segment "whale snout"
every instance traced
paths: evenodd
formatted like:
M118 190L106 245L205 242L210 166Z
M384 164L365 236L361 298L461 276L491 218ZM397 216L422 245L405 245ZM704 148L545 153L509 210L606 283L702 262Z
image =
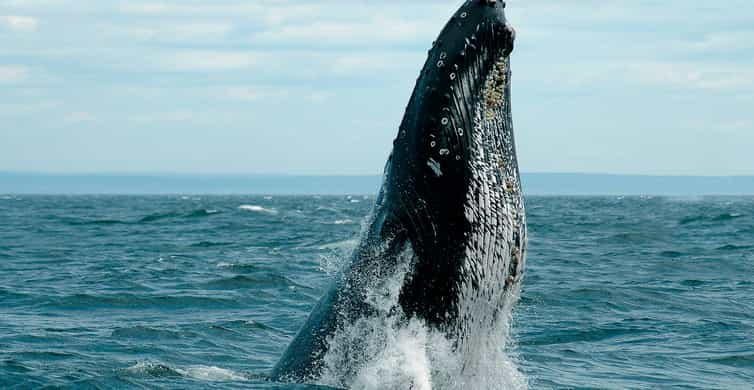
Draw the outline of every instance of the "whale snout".
M516 35L516 30L507 20L505 13L506 3L501 0L474 0L468 3L467 10L461 14L462 18L466 14L478 14L480 20L492 25L492 28L495 33L493 37L494 45L502 49L504 55L508 55L512 52Z
M513 51L516 35L516 30L511 24L506 22L505 27L505 31L503 39L506 39L504 55L509 55Z

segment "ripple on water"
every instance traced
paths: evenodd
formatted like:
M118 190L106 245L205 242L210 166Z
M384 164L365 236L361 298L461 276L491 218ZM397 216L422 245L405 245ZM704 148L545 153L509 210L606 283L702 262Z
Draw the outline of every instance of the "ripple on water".
M727 355L713 358L705 359L712 363L729 366L741 368L754 368L754 354L742 354L738 355Z
M21 202L7 200L0 203L0 388L206 388L318 389L267 382L249 373L268 372L359 240L359 224L370 210L367 202L352 204L344 197L204 197L196 201L191 197L27 197ZM753 377L754 271L754 218L752 198L690 201L589 198L528 198L530 228L529 255L521 300L515 309L514 345L531 388L627 388L750 389ZM256 205L277 214L255 208L239 209L239 205ZM335 221L354 221L337 227Z
M118 328L112 332L112 337L118 338L129 339L160 340L173 340L197 336L196 334L183 332L178 330L159 328L139 325L137 326Z
M67 296L52 298L46 303L45 307L74 310L88 310L95 307L113 309L136 309L151 308L168 309L199 308L207 310L241 306L235 299L215 297L187 295L181 296L170 295L158 296L150 296L127 294L107 295L75 294Z
M308 287L295 283L290 279L280 274L268 272L265 272L252 275L238 275L230 277L218 279L205 283L201 286L208 289L225 290L251 289L258 288L287 288L292 287L308 289Z

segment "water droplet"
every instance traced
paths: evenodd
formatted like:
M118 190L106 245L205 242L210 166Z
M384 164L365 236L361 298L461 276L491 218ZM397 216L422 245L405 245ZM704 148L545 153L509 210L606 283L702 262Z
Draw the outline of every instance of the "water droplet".
M464 135L464 131L463 128L459 128L458 130L458 134L459 136L463 136Z
M461 160L461 156L460 155L456 155L456 160L459 161Z
M443 60L447 58L447 53L445 52L441 52L439 57L442 61Z
M441 156L444 156L449 155L450 151L447 149L443 148L442 150L441 148L439 152Z
M442 68L444 65L444 61L440 60L437 63L437 67L440 68Z
M436 145L436 142L435 141L431 141L430 145L433 149Z
M441 121L442 125L447 125L449 122L448 118L444 117Z
M450 75L450 79L453 80L455 80L456 76L456 74L455 73L451 73Z
M464 12L460 14L461 18L465 18L467 17L467 13L465 12Z

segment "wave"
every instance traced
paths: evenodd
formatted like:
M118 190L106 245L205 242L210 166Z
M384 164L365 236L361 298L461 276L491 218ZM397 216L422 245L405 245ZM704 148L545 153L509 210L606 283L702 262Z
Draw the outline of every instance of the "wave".
M196 365L184 367L172 367L164 363L152 362L139 362L124 371L134 376L146 378L178 378L182 377L187 378L204 381L217 382L224 381L228 382L233 381L248 381L252 379L249 375L214 366Z
M723 365L741 368L750 368L754 367L754 354L740 354L738 355L732 355L719 357L715 358L707 359L709 362Z
M705 215L699 215L689 216L682 218L679 222L680 225L685 225L698 222L724 222L737 219L745 216L744 214L738 213L723 213L715 216Z
M139 325L137 326L122 328L118 328L113 331L111 335L116 338L131 339L164 340L171 340L179 339L185 336L184 332L166 329L162 329Z
M275 209L268 209L261 206L255 205L242 205L237 208L240 210L252 212L262 213L266 214L275 215L279 212Z
M93 220L73 220L68 222L69 225L73 226L100 225L104 226L113 225L130 224L131 222L114 219L95 219Z
M297 284L287 277L274 273L262 273L264 274L251 276L247 275L239 275L227 278L219 279L205 283L203 286L208 289L225 290L231 290L266 287L285 287L308 288Z
M744 245L739 245L729 244L716 248L716 250L721 251L733 251L746 250L752 248L752 246Z
M166 212L164 213L154 213L146 216L142 218L137 222L142 223L146 223L153 222L165 219L174 218L178 217L182 214L175 212Z
M249 273L258 272L261 268L257 265L249 263L232 263L222 262L217 264L217 267L227 269L234 272L239 273Z
M287 334L283 331L260 321L252 320L234 320L218 324L212 325L212 328L230 332L234 332L239 333L239 331L246 335L250 331L259 330L279 334Z
M203 217L205 217L210 216L222 213L218 210L212 209L199 209L186 214L186 217L190 218Z
M228 246L233 245L233 243L227 242L222 242L204 241L200 241L202 242L195 243L191 245L191 247L198 248L206 248L217 247Z
M166 219L183 218L199 218L206 217L222 213L218 210L212 209L206 209L202 208L185 212L174 211L155 213L146 216L140 219L137 223L147 223L154 222Z
M94 307L125 308L129 309L137 307L157 307L163 309L169 309L199 307L201 308L212 307L234 307L241 304L234 299L202 296L145 296L129 294L105 295L75 294L66 296L54 297L43 305L59 308L75 310L88 310Z
M658 254L662 257L669 258L680 258L687 255L685 253L676 251L669 250L667 251L663 251Z

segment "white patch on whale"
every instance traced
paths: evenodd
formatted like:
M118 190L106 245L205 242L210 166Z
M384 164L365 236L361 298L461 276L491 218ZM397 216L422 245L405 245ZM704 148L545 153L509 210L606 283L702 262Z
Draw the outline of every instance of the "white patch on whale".
M437 177L441 177L443 174L441 169L441 165L437 161L432 158L430 158L427 163L427 164L433 171Z

